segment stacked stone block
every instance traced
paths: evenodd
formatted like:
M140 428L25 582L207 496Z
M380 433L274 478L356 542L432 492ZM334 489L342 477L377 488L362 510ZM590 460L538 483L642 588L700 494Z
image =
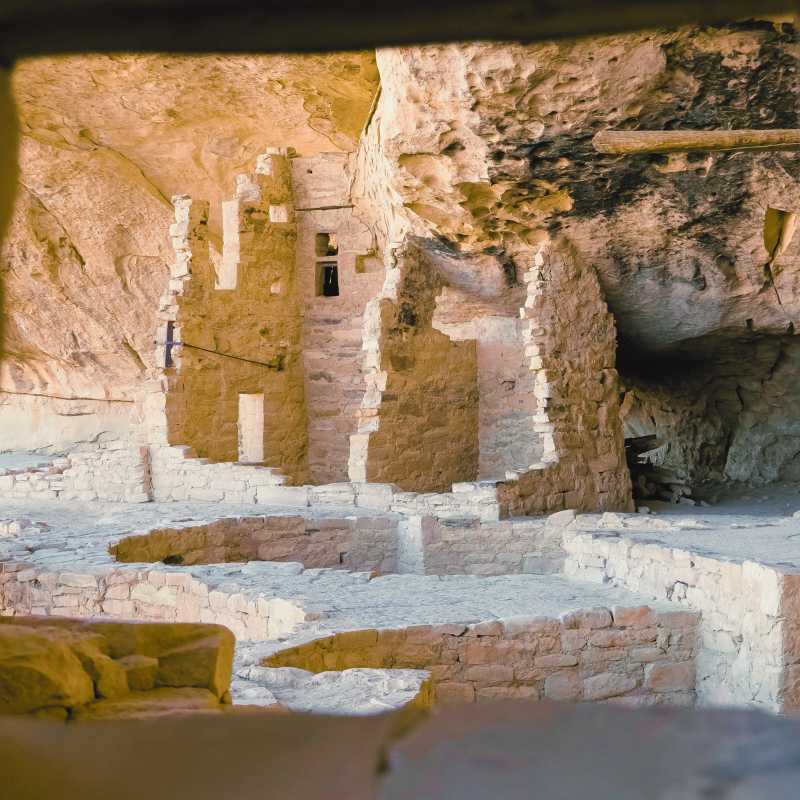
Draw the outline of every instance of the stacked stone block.
M526 326L523 331L531 371L536 375L534 394L538 402L533 422L543 441L542 463L515 479L498 485L498 498L513 516L573 509L585 511L633 511L630 478L625 460L623 435L620 421L617 373L615 369L616 332L612 316L608 311L594 269L584 264L566 240L543 241L533 254L527 250L514 254L518 264L528 266L524 276L529 292L522 314Z
M485 577L512 574L550 574L562 571L565 557L561 544L561 529L539 520L526 520L483 523L476 519L442 519L435 517L412 516L398 524L398 572L432 575L450 575L465 574Z
M565 570L569 577L600 583L608 582L651 597L698 609L702 614L700 626L702 645L698 658L698 701L704 705L743 705L759 707L774 712L790 713L800 709L800 639L798 632L800 613L800 570L790 567L712 557L669 546L655 540L634 540L611 533L580 529L596 527L596 519L579 517L564 530L564 545L567 555Z
M264 395L264 462L280 470L292 483L306 480L307 431L300 346L301 316L295 286L295 225L287 151L276 150L259 157L256 173L240 176L235 198L224 205L223 254L216 270L207 233L208 205L183 196L175 196L176 221L171 230L176 257L168 293L162 300L159 316L164 323L158 330L158 341L181 341L196 347L171 347L172 365L165 364L166 346L160 346L157 356L163 368L152 373L141 397L147 417L148 441L152 446L193 445L200 456L220 462L235 462L239 457L239 394Z
M113 568L101 567L72 572L39 569L25 562L4 562L0 575L0 616L24 617L30 615L81 618L103 618L173 622L215 623L229 628L238 639L260 641L285 635L298 624L327 616L327 610L316 604L267 596L263 591L243 590L234 584L221 587L203 580L184 570L146 565ZM297 565L286 564L275 567L292 568Z
M477 347L477 376L479 399L479 458L478 479L483 480L501 480L510 476L509 472L526 471L541 461L542 447L540 437L534 430L533 412L537 406L534 394L535 375L531 373L521 333L522 322L518 315L514 317L491 315L473 318L469 323L444 322L434 318L434 327L446 334L453 341L475 340ZM446 306L438 297L437 302L437 314L441 314ZM504 304L512 304L509 298Z
M53 467L19 470L2 470L5 474L0 476L0 498L23 500L29 499L52 500L75 500L86 502L98 500L133 503L149 502L152 498L150 467L148 448L144 446L131 446L123 442L110 442L100 445L100 449L84 453L74 453L65 458L54 459Z
M468 575L550 574L562 571L565 555L561 545L562 527L539 520L514 520L483 524L477 518L444 520L434 517L412 516L399 520L363 516L344 519L291 516L229 518L178 528L154 529L147 533L124 538L109 550L119 562L164 562L185 565L253 561L282 561L301 562L306 569L337 568L384 573L411 573L423 575Z
M507 472L527 471L532 465L540 462L542 457L542 445L540 437L535 431L533 418L535 377L528 368L529 362L525 354L526 348L519 331L522 321L515 319L489 318L480 321L477 343L479 404L480 408L480 446L479 479L504 479Z
M109 549L118 562L165 562L185 565L256 561L283 562L301 562L305 568L338 568L363 571L397 572L397 522L384 518L363 517L344 519L310 519L302 517L269 516L265 517L231 518L182 528L155 529L146 534L124 538Z
M694 706L696 638L699 613L690 611L656 612L644 606L580 609L553 618L519 617L467 625L418 626L397 630L364 630L339 633L272 654L264 661L267 667L293 667L318 672L359 667L421 669L431 672L436 702L463 702L516 698L598 702L634 707L655 705Z
M240 504L256 502L258 492L268 487L281 487L287 479L272 468L243 463L212 463L209 459L197 458L194 449L187 446L175 447L152 448L152 460L153 470L152 481L153 499L157 501L181 501L194 500Z
M235 637L223 626L122 624L105 622L59 621L38 618L0 619L0 715L32 715L44 719L70 721L103 717L140 717L152 709L154 714L220 708L220 702L230 702L229 691Z
M324 153L312 158L291 159L292 181L298 208L309 209L298 213L297 264L298 280L304 300L304 315L302 340L309 443L309 471L314 485L347 481L351 435L357 431L357 415L364 393L362 366L363 313L367 303L380 289L384 276L383 262L376 257L374 236L354 214L350 199L351 155ZM317 234L336 234L338 253L330 258L337 265L339 293L336 297L316 296L316 265L322 258L316 251Z
M364 316L365 381L367 386L359 413L358 433L352 437L349 474L352 480L398 484L403 490L417 492L447 492L454 483L476 480L478 472L478 402L476 342L472 341L453 341L432 326L437 296L445 281L423 252L409 242L388 254L389 266L382 291L368 303Z

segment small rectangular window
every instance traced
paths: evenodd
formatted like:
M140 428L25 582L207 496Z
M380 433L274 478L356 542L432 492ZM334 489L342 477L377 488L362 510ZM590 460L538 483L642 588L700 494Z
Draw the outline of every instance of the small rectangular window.
M243 462L264 462L264 433L265 429L264 416L264 394L239 394L239 414L238 425L239 447L239 460Z
M315 272L315 293L318 297L323 296L328 297L339 296L338 267L336 262L317 262Z
M338 235L335 233L317 233L315 241L315 256L324 258L338 255Z

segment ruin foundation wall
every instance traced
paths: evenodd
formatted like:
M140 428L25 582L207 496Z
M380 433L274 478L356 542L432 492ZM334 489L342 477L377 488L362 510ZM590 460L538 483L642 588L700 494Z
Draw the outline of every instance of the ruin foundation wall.
M98 500L131 503L143 503L153 500L151 477L150 458L147 446L132 446L116 441L103 444L99 450L82 453L72 453L66 458L54 459L53 467L39 469L3 470L0 476L0 498L8 499L75 500L86 502Z
M800 640L797 621L800 572L790 567L706 556L653 541L640 541L576 530L565 530L564 545L567 555L565 574L579 580L610 583L652 597L701 611L700 628L702 644L698 657L698 702L702 705L741 705L760 707L773 712L789 713L800 709Z
M612 703L627 706L667 705L685 707L694 705L695 663L698 613L689 611L655 612L645 606L637 608L592 608L569 612L556 619L519 617L470 625L417 626L399 630L365 630L340 633L273 654L264 661L268 667L296 667L315 672L363 667L371 668L422 669L430 672L437 702L472 702L476 700L520 698Z
M397 522L386 518L310 519L299 516L270 516L226 519L180 529L155 529L146 534L124 538L109 550L118 562L165 562L185 565L257 561L301 562L305 569L339 567L350 570L397 572Z

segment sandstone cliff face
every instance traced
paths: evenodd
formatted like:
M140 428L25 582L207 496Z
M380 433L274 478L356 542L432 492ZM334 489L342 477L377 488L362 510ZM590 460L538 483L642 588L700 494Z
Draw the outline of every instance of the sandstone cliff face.
M184 191L211 202L209 225L212 246L221 251L221 200L228 199L237 174L254 168L256 155L269 146L293 146L301 156L323 151L354 151L374 94L378 77L372 53L282 57L237 57L97 56L31 60L18 65L13 76L21 124L20 183L13 222L3 248L2 270L7 289L8 332L6 353L0 372L0 393L7 411L15 397L13 418L6 413L0 450L34 448L67 451L80 441L119 435L127 424L121 420L147 367L153 367L154 313L167 284L172 251L168 230L175 215L169 198ZM66 420L62 399L115 402L81 407L77 413L95 420L78 430Z
M357 213L377 235L382 248L413 240L438 271L441 283L432 325L458 342L476 319L511 320L524 300L519 254L558 234L595 272L617 324L626 434L665 433L668 441L656 458L697 478L766 480L796 476L800 434L794 416L799 371L794 334L800 315L800 237L771 262L776 213L796 211L800 202L798 152L655 156L612 156L596 153L591 138L602 129L672 129L791 128L797 125L795 31L789 23L756 20L718 29L694 28L525 46L505 43L399 48L377 53L381 95L370 113L378 75L372 54L247 58L89 57L28 62L16 69L15 84L23 129L22 186L4 256L11 311L9 353L0 373L0 390L13 393L127 402L152 357L153 310L167 280L169 196L185 192L210 201L209 240L212 259L220 248L220 208L236 173L247 171L266 146L291 146L301 154L356 149L364 121L353 194Z
M556 230L567 237L584 260L595 267L618 328L620 372L630 390L640 386L627 434L670 430L673 435L657 457L672 466L685 468L695 477L771 480L796 470L788 465L800 450L797 428L770 398L780 382L781 406L798 396L793 337L800 315L800 253L796 240L771 264L764 237L768 210L795 211L800 203L800 155L788 152L661 156L609 156L595 152L590 139L604 129L669 129L794 128L797 124L795 33L789 24L750 21L719 30L689 29L531 46L482 44L385 50L378 53L382 94L359 155L358 207L389 245L407 235L418 237L447 267L449 283L437 312L446 323L496 311L501 295L513 307L516 266L510 255L514 241L534 245ZM760 408L759 425L742 410Z

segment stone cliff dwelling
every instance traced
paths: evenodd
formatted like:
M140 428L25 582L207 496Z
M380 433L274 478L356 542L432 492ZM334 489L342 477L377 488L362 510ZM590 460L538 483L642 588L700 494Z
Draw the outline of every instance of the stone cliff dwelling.
M504 699L573 701L629 707L740 707L784 716L800 710L800 338L800 237L794 236L800 201L797 28L789 15L545 41L402 45L319 55L66 55L21 59L9 77L19 120L19 182L1 254L7 318L0 384L0 713L62 720L230 713L239 706L353 716ZM24 668L46 675L26 684Z

